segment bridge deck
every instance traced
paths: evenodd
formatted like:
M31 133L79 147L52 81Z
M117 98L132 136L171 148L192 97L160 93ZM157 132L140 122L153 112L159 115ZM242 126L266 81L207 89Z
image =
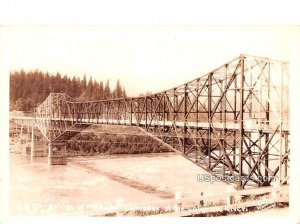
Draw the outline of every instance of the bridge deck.
M83 124L102 124L125 125L136 125L145 126L147 123L147 126L159 126L172 127L170 126L183 127L185 125L189 128L196 129L194 128L205 129L209 129L210 126L218 130L222 129L233 130L239 130L241 125L237 123L227 122L214 122L210 123L206 122L193 122L175 121L159 121L155 120L150 123L150 121L142 120L139 122L133 119L131 123L130 120L102 119L80 119L80 122L77 122L76 120L68 118L64 118L63 121L72 121L76 123ZM243 125L244 131L251 132L256 132L260 130L264 132L272 132L276 128L277 124L256 123L255 120L246 120ZM19 120L30 121L30 120L34 121L34 117L11 117L12 120ZM37 120L41 119L42 120L51 120L58 121L63 119L55 118L36 118ZM284 123L282 126L282 131L289 132L288 124Z

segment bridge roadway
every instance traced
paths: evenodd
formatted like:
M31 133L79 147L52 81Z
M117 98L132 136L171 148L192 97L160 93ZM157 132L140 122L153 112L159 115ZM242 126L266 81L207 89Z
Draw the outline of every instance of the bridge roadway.
M51 121L51 120L56 121L72 121L78 124L101 124L124 125L128 125L145 126L146 124L150 126L168 126L168 127L176 125L176 127L184 127L185 125L190 128L209 129L210 125L219 130L240 130L240 124L236 123L222 122L224 123L218 122L210 122L212 123L204 122L194 122L174 121L176 122L170 121L159 121L155 120L151 122L151 124L146 123L146 120L142 120L138 123L135 119L130 122L130 120L102 119L80 119L79 122L73 119L63 118L65 119L57 118L35 118L40 119L46 121L46 120ZM272 132L277 127L273 124L259 123L254 120L246 120L243 124L244 131L249 132L257 132L258 129L265 133ZM13 120L33 121L36 119L33 117L23 117L13 116L9 118ZM289 129L287 124L282 124L282 131L288 132ZM278 125L278 123L275 124Z

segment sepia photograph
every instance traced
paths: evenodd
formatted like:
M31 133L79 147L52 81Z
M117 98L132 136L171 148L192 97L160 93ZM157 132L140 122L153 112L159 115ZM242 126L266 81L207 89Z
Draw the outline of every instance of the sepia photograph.
M291 105L291 73L299 62L291 49L299 42L300 28L294 25L147 25L8 25L0 27L3 62L8 80L9 108L8 114L9 128L8 139L9 145L3 157L7 162L7 210L10 217L89 217L94 218L159 217L193 217L200 221L202 217L224 218L271 217L288 217L290 213L291 188L293 165L291 147Z

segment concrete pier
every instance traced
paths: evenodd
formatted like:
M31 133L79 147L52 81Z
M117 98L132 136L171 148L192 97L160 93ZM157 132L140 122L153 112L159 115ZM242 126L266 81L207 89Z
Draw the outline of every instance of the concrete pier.
M67 161L66 146L64 143L49 143L48 146L48 161L49 165L67 165Z
M34 131L34 127L32 127L31 142L31 149L30 156L32 162L35 156L35 138Z
M46 141L41 140L37 140L35 134L35 129L36 128L32 127L31 135L31 139L29 144L25 147L26 149L26 155L30 155L31 161L33 161L35 157L46 157L47 155L47 148Z

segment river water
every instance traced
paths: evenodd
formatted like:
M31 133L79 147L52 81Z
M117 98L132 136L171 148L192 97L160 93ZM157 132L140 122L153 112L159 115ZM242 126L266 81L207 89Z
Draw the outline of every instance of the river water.
M11 215L65 215L101 216L116 210L120 205L145 206L149 204L174 198L179 193L183 197L199 197L201 193L226 192L226 184L220 182L212 183L200 182L196 179L198 174L205 174L206 172L181 156L173 153L129 155L110 155L90 157L77 157L69 158L67 166L49 166L46 157L36 158L32 161L27 157L17 154L10 153L10 211Z

